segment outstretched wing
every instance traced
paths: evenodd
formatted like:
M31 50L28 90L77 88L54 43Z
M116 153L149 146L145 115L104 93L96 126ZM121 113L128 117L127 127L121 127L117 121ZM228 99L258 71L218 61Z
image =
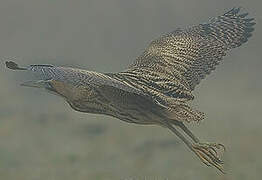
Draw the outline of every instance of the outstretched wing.
M123 74L127 76L141 76L138 78L150 81L153 89L169 96L175 97L179 95L190 95L190 93L200 81L202 79L212 71L220 62L228 50L239 46L246 42L254 29L253 27L255 23L253 18L249 19L246 17L249 13L239 14L240 8L234 8L228 12L211 20L207 23L202 24L184 29L178 29L153 41L149 46Z

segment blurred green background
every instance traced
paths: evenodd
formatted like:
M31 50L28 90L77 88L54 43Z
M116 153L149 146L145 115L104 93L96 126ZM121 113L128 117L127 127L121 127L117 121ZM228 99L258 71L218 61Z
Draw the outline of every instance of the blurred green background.
M216 142L222 142L228 147L224 157L227 174L223 175L213 168L208 168L197 159L175 135L163 128L154 126L143 126L128 124L107 116L86 114L73 111L62 99L39 90L20 87L19 83L23 80L24 75L7 70L1 61L0 69L0 180L54 180L61 179L65 180L96 179L102 180L121 179L131 180L150 179L158 180L165 179L188 179L201 180L205 179L222 180L232 180L261 179L262 175L261 141L262 137L261 105L262 75L261 68L262 16L260 0L200 0L196 1L180 0L74 0L48 0L44 1L32 0L0 0L0 59L14 59L21 65L44 63L82 68L102 72L112 72L122 70L139 55L152 39L177 28L200 23L206 21L211 17L218 16L236 6L242 6L249 12L251 17L256 17L256 30L248 43L230 52L221 65L197 87L195 92L196 98L193 104L200 110L206 113L207 118L201 124L190 124L189 126L203 141Z

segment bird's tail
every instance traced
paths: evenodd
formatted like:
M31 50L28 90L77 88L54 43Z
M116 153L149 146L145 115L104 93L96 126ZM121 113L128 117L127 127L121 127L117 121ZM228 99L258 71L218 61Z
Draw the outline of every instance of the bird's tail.
M170 120L171 124L173 122L172 120L176 121L187 122L199 122L204 119L204 113L197 110L191 108L188 104L184 103L182 103L176 106L170 106L170 107L166 109L165 114L171 121Z

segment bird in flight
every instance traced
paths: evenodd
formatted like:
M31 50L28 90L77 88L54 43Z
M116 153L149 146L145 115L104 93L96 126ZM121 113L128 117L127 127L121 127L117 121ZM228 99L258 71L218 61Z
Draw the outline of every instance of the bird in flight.
M186 127L186 123L201 121L204 117L203 113L190 107L189 103L194 99L193 91L200 81L213 71L229 50L240 46L248 40L255 25L254 18L247 18L248 13L240 13L240 8L234 8L222 15L212 19L208 22L182 29L177 29L170 33L166 34L151 42L144 52L126 69L120 72L114 73L101 73L73 68L50 65L30 65L26 67L21 67L12 61L6 61L6 65L9 69L30 71L37 76L37 80L28 81L21 84L30 87L42 88L64 98L67 103L75 110L87 113L103 114L112 116L126 122L144 125L150 125L155 124L169 129L180 138L193 153L197 155L204 164L215 167L222 172L224 172L223 163L220 156L219 149L224 149L224 145L217 143L206 143L202 142Z

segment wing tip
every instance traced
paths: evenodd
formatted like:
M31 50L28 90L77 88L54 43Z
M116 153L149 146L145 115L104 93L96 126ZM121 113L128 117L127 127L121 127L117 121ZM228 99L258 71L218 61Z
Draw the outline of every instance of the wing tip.
M249 14L250 13L246 12L246 8L239 6L240 7L235 7L225 13L224 12L224 16L237 16L238 18L242 18L242 19L248 16ZM240 13L241 12L243 13Z
M223 14L226 15L236 15L243 9L245 9L241 6L237 6L235 7L234 7L225 13ZM244 15L244 17L249 14L247 13L242 14Z
M235 23L239 25L239 27L243 29L242 37L240 38L238 42L231 47L235 48L233 47L238 47L243 44L247 42L250 37L252 36L252 32L255 30L254 25L256 24L255 19L256 18L250 18L248 17L249 13L247 12L246 12L241 13L239 12L246 8L240 7L235 7L230 10L231 11L226 12L223 16L227 18L231 19L235 21Z
M240 7L235 7L228 11L229 12L224 13L224 16L229 17L235 16L236 17L246 22L247 23L251 23L252 25L252 26L256 24L255 21L254 23L255 18L248 18L246 17L250 14L247 12L246 12L244 7L238 6ZM240 13L241 11L245 11L244 12Z

